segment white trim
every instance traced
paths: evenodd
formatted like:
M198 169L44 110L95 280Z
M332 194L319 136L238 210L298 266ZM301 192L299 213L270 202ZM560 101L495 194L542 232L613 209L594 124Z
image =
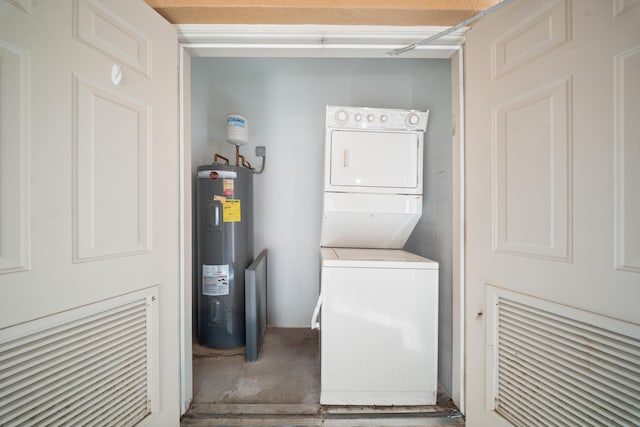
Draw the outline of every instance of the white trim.
M381 27L357 26L264 25L177 25L180 53L180 172L181 179L180 194L181 205L180 218L180 258L182 271L180 297L181 311L180 315L181 347L191 335L191 285L186 283L187 254L192 248L186 248L187 234L192 231L186 228L187 216L191 216L191 207L185 205L185 194L191 194L186 177L190 176L184 156L190 151L190 140L187 136L185 109L187 97L184 92L189 86L190 74L184 72L185 58L193 56L202 57L263 57L386 58L390 50L410 44L441 31L444 27ZM460 153L456 158L460 184L454 191L454 210L460 211L460 219L456 225L460 231L459 239L458 262L454 267L459 270L460 280L456 283L460 308L459 328L453 331L453 339L460 343L459 355L452 355L452 371L458 373L451 376L459 379L458 406L464 412L465 383L464 332L464 252L464 125L463 44L466 27L440 39L437 44L421 46L401 56L401 58L449 58L458 54L459 70L459 130L460 134L459 147ZM182 347L180 351L181 363L181 407L184 412L192 399L192 365L191 352Z
M457 331L454 329L454 339L458 339L459 347L458 355L453 355L454 360L458 357L458 365L454 364L452 370L458 371L459 385L459 394L457 404L460 411L465 414L465 394L466 390L465 381L465 357L466 353L465 344L465 314L466 310L465 285L466 280L465 269L466 261L465 257L466 249L466 226L465 197L466 193L465 180L465 173L466 169L465 162L465 119L464 62L464 48L461 46L459 53L459 77L458 81L459 85L459 120L458 122L460 135L459 138L459 151L458 163L460 184L458 188L459 192L458 196L457 205L459 216L459 221L458 225L459 233L459 260L458 269L459 273L458 292L458 301L460 309L459 318L460 326Z
M464 331L465 301L465 284L464 267L465 263L464 230L465 217L464 212L465 187L464 148L464 72L463 50L461 47L456 56L452 57L452 89L454 97L453 108L455 133L453 137L452 164L452 201L453 205L452 232L452 265L452 285L453 289L452 320L452 373L451 396L460 411L464 413L465 403L465 384L464 373L465 359L464 355L465 337Z
M319 57L378 58L389 57L389 52L405 46L430 35L434 35L450 27L397 27L361 26L285 25L177 25L179 41L188 49L193 56L212 57L220 56L231 57ZM402 55L402 58L449 58L456 52L464 41L465 28L439 39L437 43L417 47L412 51Z
M389 51L401 45L369 44L365 45L353 44L329 44L309 43L305 44L283 43L272 44L252 43L218 43L214 44L204 43L185 44L192 56L199 57L288 57L303 58L307 57L326 58L387 58ZM405 54L401 58L430 58L444 59L449 58L458 50L457 46L432 45L417 48Z
M364 47L370 44L395 44L404 46L417 40L437 34L450 27L443 26L351 26L329 25L243 25L193 24L175 25L180 43L248 43L257 42L267 45L281 43L311 44L315 43L328 44L358 44ZM465 27L438 40L438 44L442 45L459 46L464 42Z
M186 159L186 146L190 147L190 131L186 128L191 122L185 115L190 114L190 109L186 109L185 105L190 102L190 92L186 89L190 87L190 57L189 52L179 46L179 165L179 266L180 270L179 277L179 316L180 328L179 332L180 360L180 411L181 415L185 414L193 398L193 374L191 345L192 341L192 331L191 264L186 262L187 256L191 262L192 254L191 249L187 242L191 242L186 233L191 231L186 218L191 215L191 207L186 205L187 176L191 176L190 170L186 170L186 162L191 163L190 159Z

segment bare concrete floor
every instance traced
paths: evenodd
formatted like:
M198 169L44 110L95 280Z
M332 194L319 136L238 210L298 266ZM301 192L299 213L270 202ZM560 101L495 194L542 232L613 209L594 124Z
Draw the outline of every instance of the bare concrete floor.
M194 386L194 401L181 421L181 426L300 426L331 427L376 426L387 427L464 425L464 421L448 397L439 395L438 405L414 407L346 407L320 405L320 357L318 332L303 328L267 328L262 350L257 361L249 363L245 361L244 349L224 350L213 350L194 344L193 376Z
M320 378L319 340L317 331L304 328L268 328L260 355L257 361L249 363L245 361L244 349L220 351L210 350L200 346L194 348L195 357L193 362L194 402L205 403L238 404L303 404L319 402Z

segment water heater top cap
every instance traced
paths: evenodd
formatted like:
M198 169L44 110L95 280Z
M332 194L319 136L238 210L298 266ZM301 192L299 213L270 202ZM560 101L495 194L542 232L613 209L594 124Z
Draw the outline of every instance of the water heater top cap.
M226 139L230 144L237 145L244 145L248 144L248 122L246 118L239 114L233 113L227 115L226 120Z

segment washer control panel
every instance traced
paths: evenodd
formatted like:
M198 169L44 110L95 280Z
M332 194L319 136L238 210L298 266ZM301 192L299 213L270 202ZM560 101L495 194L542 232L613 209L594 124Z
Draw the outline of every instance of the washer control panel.
M353 129L386 130L421 131L426 131L428 115L428 111L407 110L361 107L331 106L327 106L326 123L326 128Z

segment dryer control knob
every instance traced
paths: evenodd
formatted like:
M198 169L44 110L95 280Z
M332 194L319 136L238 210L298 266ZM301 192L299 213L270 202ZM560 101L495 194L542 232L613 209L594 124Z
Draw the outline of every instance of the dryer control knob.
M343 124L347 122L348 118L348 116L347 112L343 110L338 110L340 111L336 112L335 118L336 120L339 124Z
M367 120L370 122L373 122L375 118L376 117L372 114L370 114L367 116Z
M359 113L357 113L354 117L357 122L358 120L358 122L362 120L362 115Z
M406 121L408 125L412 127L416 126L419 122L419 116L415 113L410 113L407 117Z
M381 115L380 120L382 123L386 123L388 120L388 119L387 115L383 115L385 114Z

